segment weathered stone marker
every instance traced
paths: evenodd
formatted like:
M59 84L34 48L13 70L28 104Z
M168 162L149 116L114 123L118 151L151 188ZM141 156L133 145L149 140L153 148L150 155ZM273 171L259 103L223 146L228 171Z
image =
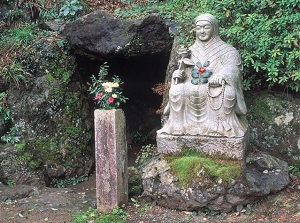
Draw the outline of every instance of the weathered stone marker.
M127 149L125 129L126 125L125 116L122 110L118 109L114 109L112 110L95 110L94 114L95 132L96 176L96 185L97 207L99 211L108 212L117 207L128 202L128 182L127 159Z

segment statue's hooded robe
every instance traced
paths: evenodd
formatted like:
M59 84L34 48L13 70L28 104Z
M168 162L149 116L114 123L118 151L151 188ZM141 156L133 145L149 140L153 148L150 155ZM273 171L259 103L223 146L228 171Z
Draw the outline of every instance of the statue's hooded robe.
M241 73L242 67L240 56L235 48L221 40L219 36L218 23L214 16L208 14L204 14L196 17L196 25L198 21L207 21L211 24L213 31L211 38L207 41L203 42L198 39L190 48L190 62L184 66L185 79L176 84L173 79L169 95L168 111L169 117L162 129L158 130L158 133L163 133L175 135L203 135L233 137L241 137L245 134L247 127L245 116L247 112L242 90L242 77ZM204 78L207 82L199 80L202 74L198 72L199 78L193 78L193 72L200 69L200 64L211 75L207 78ZM208 81L213 77L222 77L223 80L222 85L213 85Z

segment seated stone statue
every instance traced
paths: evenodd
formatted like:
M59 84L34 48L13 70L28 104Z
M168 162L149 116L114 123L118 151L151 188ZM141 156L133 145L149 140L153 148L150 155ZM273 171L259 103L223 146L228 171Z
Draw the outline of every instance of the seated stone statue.
M215 17L210 14L201 14L196 19L196 41L187 51L188 56L181 59L179 69L174 72L172 78L171 87L169 93L169 102L164 111L169 117L162 129L158 130L158 134L183 135L197 135L212 136L235 137L243 137L247 129L247 125L245 117L247 111L242 90L242 65L240 56L238 52L235 48L221 40L219 36L219 31L218 22Z

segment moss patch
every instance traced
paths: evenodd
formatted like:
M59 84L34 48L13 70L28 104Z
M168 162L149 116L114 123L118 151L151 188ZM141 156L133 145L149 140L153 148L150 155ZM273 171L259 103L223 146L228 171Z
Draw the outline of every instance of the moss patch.
M190 149L184 149L181 153L177 154L172 154L164 155L163 157L168 163L171 168L171 173L176 176L179 180L180 185L184 187L184 186L191 185L193 181L201 182L207 179L211 180L216 182L222 179L222 183L228 184L234 179L241 176L242 171L241 162L239 161L228 160L218 159L213 159L206 154L200 153L198 151Z
M251 100L249 100L250 96L246 102L249 108L249 112L253 117L253 118L261 120L268 123L272 122L272 121L276 115L276 113L280 113L282 112L277 112L283 110L287 103L286 99L284 98L273 96L266 94L263 93L263 95L256 95L251 97Z

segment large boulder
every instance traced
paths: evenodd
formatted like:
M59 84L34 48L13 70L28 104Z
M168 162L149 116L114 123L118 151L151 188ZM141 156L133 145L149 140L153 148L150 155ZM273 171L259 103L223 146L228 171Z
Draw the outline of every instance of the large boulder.
M186 186L181 185L179 177L175 174L168 161L165 160L163 156L152 158L146 165L141 168L141 173L144 195L150 196L157 201L159 205L173 209L189 211L199 211L207 208L214 211L227 212L233 210L236 206L249 204L259 200L265 196L279 191L286 187L291 181L287 163L275 157L261 153L250 153L246 160L246 166L241 176L226 183L223 176L217 177L207 175L207 170L203 166L197 175L202 177L200 181L193 179L191 183Z
M168 53L171 49L173 40L170 36L169 29L161 19L155 14L148 16L142 20L136 21L122 21L103 11L96 11L67 24L63 32L69 42L76 51L77 54L82 54L92 56L97 56L98 58L107 58L113 56L120 55L125 56L148 55L160 53Z

